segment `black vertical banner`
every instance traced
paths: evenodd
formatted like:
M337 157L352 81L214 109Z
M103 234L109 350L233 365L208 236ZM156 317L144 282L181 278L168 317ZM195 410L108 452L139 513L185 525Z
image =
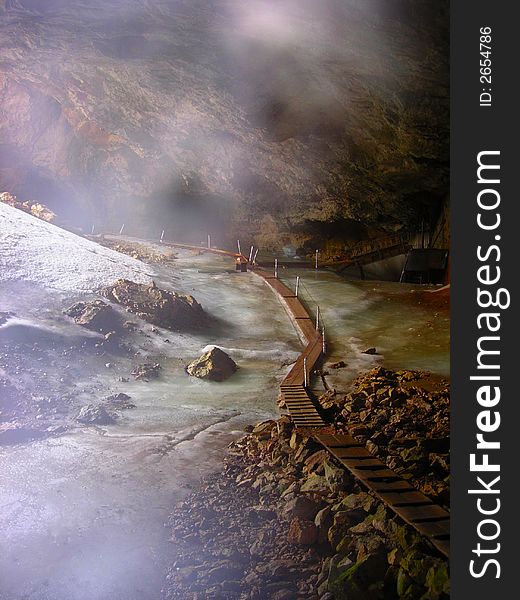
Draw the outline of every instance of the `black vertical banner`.
M518 295L513 289L514 277L518 270L520 238L516 206L519 202L518 182L520 170L516 140L520 130L516 94L519 29L510 2L451 0L451 158L452 256L452 538L451 547L452 597L457 600L465 598L498 600L515 597L516 581L520 574L517 564L520 498L520 422L518 417L520 366L516 344L518 333Z

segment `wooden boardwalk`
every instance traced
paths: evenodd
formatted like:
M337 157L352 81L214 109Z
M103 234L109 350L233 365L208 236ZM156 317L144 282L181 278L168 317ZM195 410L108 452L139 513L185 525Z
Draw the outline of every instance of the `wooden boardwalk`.
M361 484L370 490L396 514L407 523L429 539L439 552L448 557L450 546L450 513L433 502L366 449L365 445L358 442L351 435L343 433L330 433L325 428L328 424L324 422L305 383L308 379L304 371L304 358L309 374L323 355L323 338L305 308L292 290L268 272L260 270L256 272L279 296L292 321L306 344L304 350L280 386L281 396L296 426L305 429L347 469L352 473Z
M430 500L426 495L416 489L408 482L398 475L385 464L367 450L364 444L360 444L355 438L348 434L336 434L318 433L315 437L336 459L402 519L422 534L429 538L432 544L445 556L449 556L450 522L450 513Z
M171 242L162 241L161 244L166 246L185 249L191 250L199 252L205 252L219 255L232 257L236 258L240 258L246 262L249 260L244 255L221 249L217 248L199 246L181 243Z
M326 424L318 412L308 384L312 371L323 355L323 338L321 332L316 329L316 325L310 317L306 309L294 292L277 278L269 272L256 268L253 272L264 280L278 296L295 327L305 348L289 372L280 385L280 399L287 409L296 426L308 429L325 427Z
M360 483L373 493L403 520L427 538L444 556L449 557L450 545L450 513L436 504L367 450L365 446L347 433L330 433L331 428L322 418L318 411L308 385L312 371L323 357L323 337L307 310L293 291L270 272L256 268L253 272L262 279L277 295L295 327L304 346L302 353L280 385L280 395L296 427L304 429L346 468L353 474ZM243 255L218 249L163 242L167 245L228 256L247 260Z

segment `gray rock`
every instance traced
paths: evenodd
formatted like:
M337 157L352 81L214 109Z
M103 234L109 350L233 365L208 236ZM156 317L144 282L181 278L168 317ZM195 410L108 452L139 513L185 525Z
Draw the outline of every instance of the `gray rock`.
M311 492L326 493L330 491L328 483L325 477L313 474L308 477L301 487L301 492Z
M346 489L349 481L349 477L345 469L336 467L335 465L328 461L327 460L324 464L325 479L329 487L332 492L337 492Z
M360 493L351 494L346 497L341 501L339 509L342 510L353 510L362 508L367 512L371 512L372 508L377 504L377 501L369 494L365 492L358 492Z
M88 302L79 302L74 304L64 311L65 314L73 319L75 323L86 328L106 334L120 328L121 320L119 316L111 306L101 300L95 300Z
M316 526L318 530L318 540L321 544L327 541L327 536L329 528L332 524L333 520L331 513L332 509L332 506L328 505L317 513L314 520Z
M114 416L110 414L104 406L100 405L88 404L81 408L76 420L81 423L87 424L106 425L113 424L116 420Z
M320 507L318 503L306 496L301 495L296 497L293 499L288 501L283 512L285 517L290 519L295 518L299 518L313 521Z
M118 393L109 396L105 398L104 402L111 407L120 410L135 408L136 405L131 401L131 397L124 393Z

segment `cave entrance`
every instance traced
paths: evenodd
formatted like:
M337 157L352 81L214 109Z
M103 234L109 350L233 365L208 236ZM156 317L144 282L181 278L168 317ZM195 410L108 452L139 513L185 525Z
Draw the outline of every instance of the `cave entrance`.
M229 240L231 223L233 211L228 201L221 197L210 194L178 193L158 195L144 207L147 222L155 223L157 231L165 230L165 239L196 245L206 245L209 234L213 245L223 245Z

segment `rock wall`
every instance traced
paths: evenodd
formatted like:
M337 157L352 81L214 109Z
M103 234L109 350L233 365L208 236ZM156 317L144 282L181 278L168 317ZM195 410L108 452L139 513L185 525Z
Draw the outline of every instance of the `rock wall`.
M0 188L44 204L76 225L135 226L142 234L167 228L173 237L198 241L210 233L215 243L225 243L239 232L268 245L314 245L316 240L360 235L337 232L337 224L360 222L377 229L413 228L426 213L435 212L448 191L448 115L449 103L447 2L401 0L339 1L254 0L244 3L237 0L89 0L7 0L0 5Z

